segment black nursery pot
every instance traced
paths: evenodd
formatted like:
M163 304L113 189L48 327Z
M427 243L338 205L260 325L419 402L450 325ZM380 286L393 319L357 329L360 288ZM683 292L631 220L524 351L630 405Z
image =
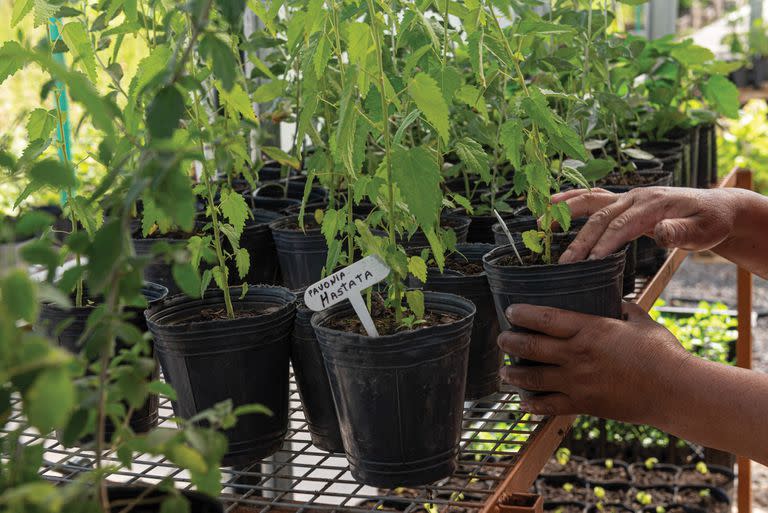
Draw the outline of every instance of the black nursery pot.
M682 184L685 146L679 142L673 141L649 141L641 144L640 149L654 155L662 164L662 169L673 174L672 182L677 185Z
M551 307L604 317L617 318L621 317L622 289L622 276L626 260L625 251L618 252L603 259L578 262L570 264L514 266L504 265L509 258L517 260L512 246L506 245L495 249L484 256L483 261L495 302L497 316L502 330L514 329L507 320L505 313L506 308L515 304L528 304ZM515 244L522 258L530 257L531 251L521 241ZM553 242L553 250L565 243L566 237L561 237L559 242ZM531 362L517 362L525 365Z
M538 221L536 217L529 215L519 215L505 220L507 227L512 235L524 233L524 232L538 229ZM509 245L509 240L501 225L497 222L492 227L494 238L494 243L498 246Z
M680 143L684 146L683 159L683 171L680 183L675 183L676 186L689 187L696 187L696 183L697 179L696 172L698 168L698 150L699 126L687 128L677 128L669 132L666 137L669 140Z
M313 445L322 450L335 453L343 453L344 449L337 414L332 395L328 376L318 342L310 321L314 312L308 309L300 299L297 303L297 313L291 340L291 360L298 389Z
M748 87L750 84L750 71L746 67L742 67L730 73L729 78L737 87L742 88Z
M50 303L41 304L38 326L43 332L56 339L59 346L74 354L80 353L84 348L77 345L86 329L88 318L96 306L73 307L66 309L62 309ZM133 431L137 433L144 433L149 431L158 424L158 413L159 399L157 395L151 393L145 403L134 411L129 422ZM150 307L161 303L168 295L168 289L158 284L145 282L142 292ZM135 307L129 307L124 310L127 315L127 321L134 325L142 333L147 332L147 325L143 313L143 308ZM108 419L104 430L107 439L115 432L114 427ZM128 347L119 342L115 349L116 353ZM156 367L152 374L152 379L159 379L159 371Z
M763 83L768 79L768 58L761 56L753 56L752 81L752 86L758 89L762 87Z
M254 403L265 405L274 415L251 414L240 417L235 427L226 431L230 447L223 461L225 465L245 464L271 455L280 448L288 427L288 384L290 337L294 322L296 296L283 287L251 286L243 299L239 299L240 288L231 289L234 311L261 311L257 315L233 319L201 320L201 311L210 308L223 309L223 292L218 289L207 290L204 298L198 299L176 296L146 311L147 323L155 341L155 349L165 377L177 392L178 400L173 403L175 414L183 418L189 418L221 401L231 399L235 407Z
M279 213L261 209L252 209L253 220L248 220L241 236L240 247L246 249L250 257L250 265L249 270L243 281L249 284L267 284L278 285L282 282L277 251L269 223L281 217ZM230 262L230 276L238 276L235 264Z
M327 326L331 321L353 315L351 307L343 303L314 315L311 322L316 332L330 380L335 403L337 407L345 450L353 477L363 484L387 488L424 485L448 476L456 470L459 448L472 324L476 309L470 301L454 295L432 292L425 292L426 311L456 315L460 319L446 324L421 328L376 338L332 329Z
M691 506L677 504L673 504L665 507L665 511L668 513L707 513L702 509ZM657 513L656 506L648 506L641 511L644 513Z
M698 152L697 185L700 188L706 188L712 185L712 176L717 174L717 170L713 171L713 167L717 168L717 162L712 160L716 157L716 151L714 148L717 144L716 124L713 123L700 126Z
M472 331L465 398L469 400L479 399L497 392L499 388L498 370L502 363L502 356L496 341L500 330L494 307L494 302L485 272L475 275L464 275L454 271L447 270L441 274L437 268L429 268L427 281L423 286L423 290L448 293L460 295L474 303L477 310ZM456 250L470 262L481 265L483 256L495 247L490 244L458 244Z
M297 228L298 216L289 216L275 220L269 225L275 242L285 286L292 290L304 288L320 279L327 259L328 250L325 238L322 234L320 228L308 228L303 231ZM313 217L305 214L305 222L313 221Z
M491 214L489 215L474 215L470 217L471 222L467 234L467 243L473 243L492 244L496 242L493 227L499 222L495 215ZM511 221L516 215L512 212L500 212L501 217L507 222Z
M131 513L159 513L162 509L162 501L169 495L158 489L149 491L143 486L108 486L107 493L110 504L110 513L118 513L124 510L127 503L134 501L142 497L143 499L130 509ZM223 506L219 501L201 493L189 490L178 491L189 503L189 513L223 513Z
M172 265L166 262L162 256L153 256L149 263L144 267L143 273L143 277L145 281L158 284L168 289L168 295L172 296L181 293L172 275ZM153 254L153 247L157 244L163 243L173 246L185 247L186 241L182 239L164 238L152 238L150 239L138 238L133 240L134 249L137 256L152 256Z

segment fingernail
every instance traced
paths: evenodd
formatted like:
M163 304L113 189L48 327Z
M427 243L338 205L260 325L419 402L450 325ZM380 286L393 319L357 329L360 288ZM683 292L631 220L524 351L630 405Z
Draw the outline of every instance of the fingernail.
M588 261L592 261L597 260L597 256L591 253L587 259Z
M508 306L505 313L508 318L513 316L516 310L516 305L511 305L509 306Z

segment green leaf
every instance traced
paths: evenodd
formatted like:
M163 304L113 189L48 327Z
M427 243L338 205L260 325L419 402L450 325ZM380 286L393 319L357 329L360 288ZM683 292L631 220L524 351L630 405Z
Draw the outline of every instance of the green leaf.
M14 319L22 319L31 323L35 321L37 317L38 305L35 285L30 279L25 271L18 269L8 273L0 285L4 305Z
M248 205L242 195L233 191L223 190L221 196L220 208L223 215L233 227L238 238L242 233L246 221L250 214Z
M423 283L426 283L427 279L427 266L425 261L419 256L411 256L408 260L408 270L412 275L418 279Z
M539 163L532 163L524 165L523 169L527 182L533 189L543 195L549 196L551 189L551 174L545 166Z
M571 225L571 213L567 203L561 202L556 204L552 205L552 213L554 218L558 223L561 227L564 232L569 232Z
M708 102L723 115L736 120L739 116L740 101L738 89L730 80L723 76L719 75L711 76L704 84L703 89L704 95Z
M417 147L412 149L396 148L393 153L392 167L394 180L409 209L425 232L434 228L437 224L442 201L442 193L440 189L441 175L436 161L424 147Z
M188 469L193 472L203 473L207 472L208 466L201 454L199 452L192 448L182 444L172 445L168 450L167 455L171 461L183 468Z
M215 0L215 4L217 8L221 13L225 20L229 23L233 30L240 29L239 25L241 24L246 2L246 0Z
M179 126L179 122L184 113L185 108L184 103L184 99L182 95L175 86L171 85L165 87L159 91L148 107L146 118L148 130L153 137L161 139L168 139L172 137L175 130Z
M400 125L397 130L393 139L393 145L399 145L406 131L411 124L418 118L421 113L418 109L413 109L402 121Z
M592 182L598 181L615 169L617 163L612 159L591 159L582 167L579 170L587 181Z
M61 36L72 54L79 59L81 65L92 82L97 82L96 65L96 57L84 24L79 21L74 21L65 25L61 31Z
M344 219L340 212L334 209L329 209L325 211L324 210L321 225L321 233L325 236L326 242L329 246L336 236L336 235L343 223Z
M29 118L27 124L27 135L29 141L39 140L44 140L48 139L57 123L56 114L55 110L48 111L50 110L39 108L30 112Z
M269 408L263 405L259 404L247 404L236 407L233 412L235 416L238 416L250 414L259 414L268 416L272 416L275 414Z
M262 84L253 92L252 97L253 101L260 103L265 103L270 102L279 97L285 94L288 86L287 82L283 80L274 80Z
M713 52L707 48L692 44L683 46L679 46L673 49L670 53L672 57L684 65L689 67L704 64L715 59Z
M195 299L201 297L200 285L201 283L197 270L189 263L174 263L172 270L172 274L175 282L184 294Z
M252 104L250 99L246 93L239 84L235 83L230 91L224 90L220 90L220 98L224 104L230 111L232 113L241 115L247 120L258 125L259 121L254 112Z
M428 122L433 125L442 139L447 143L449 138L449 114L447 105L440 89L436 81L431 77L425 73L421 72L414 76L408 84L408 92L418 107L424 114Z
M536 230L531 230L529 231L523 232L522 237L524 245L529 249L535 253L539 254L543 252L543 247L541 243L543 239L543 234Z
M173 401L177 400L177 395L175 391L172 386L165 382L157 380L150 382L147 388L148 392L151 393L161 395L166 397Z
M479 89L471 85L463 85L455 93L455 99L464 103L470 107L477 110L484 120L488 120L489 116L485 98Z
M45 434L56 428L64 426L75 405L74 381L65 368L61 367L47 369L40 373L26 393L24 399L24 410L30 423L42 433Z
M88 279L89 287L95 292L101 292L107 284L114 265L118 265L125 243L120 219L113 219L105 224L96 233L92 243L87 252L88 260Z
M170 495L162 501L160 508L159 513L190 513L191 510L189 502L186 497L179 495Z
M271 146L263 146L261 148L262 152L272 159L276 161L282 165L286 165L298 170L301 166L299 160L294 156L288 154L279 148Z
M239 248L235 254L235 258L238 274L241 279L246 276L250 267L250 257L248 251L244 248Z
M522 159L524 144L524 133L522 123L517 119L511 119L503 123L500 129L500 141L505 151L506 157L515 169L521 169L522 165Z
M14 0L14 4L12 13L11 18L11 26L14 27L31 11L35 0Z
M199 49L201 56L207 60L211 66L215 77L218 78L225 90L230 91L234 85L238 71L238 62L230 47L223 41L212 33L207 33L200 42Z
M57 160L49 158L35 163L29 171L29 175L33 181L62 190L70 189L76 186L77 182L72 168Z
M559 23L545 21L541 19L531 18L526 18L521 21L518 27L518 32L521 34L534 34L537 36L550 35L565 34L573 32L573 27Z
M490 161L488 155L480 144L474 140L468 137L463 137L455 142L455 151L462 163L464 163L468 170L479 175L484 182L491 183Z
M158 75L165 71L171 58L172 52L167 46L161 45L154 48L147 57L143 58L139 63L134 76L129 87L129 96L134 99L151 83L153 82Z
M32 210L23 214L15 226L15 231L18 235L25 236L30 236L43 233L46 229L51 227L55 221L55 217L45 211L37 210Z
M424 318L425 310L425 304L424 295L421 290L410 290L406 292L406 300L410 309L419 320L421 320Z

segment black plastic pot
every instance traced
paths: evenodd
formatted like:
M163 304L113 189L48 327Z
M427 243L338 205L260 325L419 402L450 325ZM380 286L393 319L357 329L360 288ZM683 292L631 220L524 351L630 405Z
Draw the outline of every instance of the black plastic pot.
M495 239L493 226L499 222L495 215L492 214L488 215L474 215L470 217L471 222L467 234L467 243L483 243L491 244L495 243ZM511 221L515 216L514 212L500 212L500 214L505 221Z
M290 179L264 183L252 193L254 198L286 198L295 199L300 201L303 200L306 178L302 181L300 177ZM310 191L308 198L308 203L323 201L327 199L328 195L327 190L319 187L313 186Z
M249 270L243 281L249 284L269 284L278 285L282 283L277 251L269 223L281 217L278 213L261 209L252 209L253 220L248 220L241 236L240 247L246 249L250 257L250 265ZM234 262L230 262L230 276L235 277L239 276Z
M625 251L621 251L603 259L586 261L561 265L508 266L503 263L508 258L516 259L512 246L506 245L495 249L484 256L483 261L495 302L497 316L502 330L514 329L505 316L505 311L508 306L515 304L528 304L552 307L605 317L619 318L621 314L622 290L622 276L626 260ZM532 254L520 241L516 246L523 259ZM566 237L561 237L553 243L553 249L559 249L559 245L566 243ZM531 362L517 362L525 365Z
M306 204L304 208L306 214L313 214L317 209L326 210L329 205L327 201L320 201ZM301 203L290 206L284 209L284 213L287 215L299 215L301 208Z
M301 289L319 280L326 262L328 250L325 238L322 234L320 228L307 229L303 231L296 228L298 216L288 216L273 221L270 226L275 243L285 286L292 290ZM305 222L309 222L313 217L305 214Z
M730 511L731 498L725 491L717 487L703 486L680 486L677 490L677 503L685 503L682 498L681 494L687 490L693 490L698 494L704 490L708 490L710 496L713 500L713 502L723 505L724 511L727 505L727 511ZM716 511L710 506L706 508L708 512L712 511ZM691 506L704 508L704 505L699 505L691 504Z
M742 67L730 73L729 78L737 87L741 88L745 88L749 86L751 82L750 70L745 67Z
M640 487L668 485L672 485L676 483L677 478L680 473L680 467L669 464L655 464L652 471L658 474L663 474L668 477L664 480L656 479L651 481L645 480L645 482L639 481L639 476L648 471L646 468L644 463L634 463L629 466L629 472L632 480L635 485Z
M152 257L151 261L144 267L143 276L145 281L158 284L168 289L168 293L170 296L182 293L172 275L172 265L165 260L162 256L157 255L153 256L153 247L158 244L166 244L172 246L184 247L187 241L182 239L162 238L154 238L150 239L136 238L132 240L136 256L143 256Z
M708 188L712 183L713 168L717 165L713 160L716 156L716 149L714 152L712 147L717 145L716 125L712 123L700 126L698 152L697 185L700 188Z
M499 326L495 312L493 299L485 272L475 275L465 275L447 269L442 275L436 267L428 270L427 282L423 285L415 279L414 284L421 287L425 290L459 295L473 302L477 310L472 331L465 398L469 400L479 399L497 392L499 388L498 370L502 363L502 357L497 341ZM456 250L470 262L482 265L482 257L495 247L490 244L459 244Z
M252 286L243 299L239 299L240 288L232 288L232 299L236 312L250 309L267 311L259 315L234 319L201 320L200 313L205 308L223 309L223 291L216 289L207 291L204 298L198 299L176 296L146 312L148 326L155 339L155 349L165 377L177 392L178 400L172 404L177 416L189 418L221 401L231 399L235 407L255 403L268 407L274 415L250 414L239 417L236 426L228 430L229 448L223 461L225 465L245 464L271 455L280 448L288 427L288 382L290 338L294 320L296 296L286 289L279 287Z
M300 299L297 303L297 312L291 342L291 359L294 373L313 445L322 450L335 453L343 453L344 449L339 425L328 376L315 332L310 323L313 312L304 306Z
M517 234L521 234L527 231L538 229L538 221L536 217L529 215L517 215L510 219L506 220L505 219L507 227L512 235L518 240ZM494 241L497 246L509 245L509 240L501 225L498 222L492 226L492 230L494 237Z
M684 187L696 187L696 171L698 168L698 139L699 133L698 126L687 128L677 128L669 132L666 137L669 140L683 144L685 150L683 154L683 174L681 183L675 184Z
M124 510L128 503L142 497L144 501L138 503L130 509L130 513L160 513L162 506L162 499L168 496L165 492L157 489L148 492L145 486L108 486L107 493L110 503L110 513L118 513ZM217 500L201 493L188 490L181 490L178 492L187 499L189 506L188 513L223 513L223 505Z
M476 309L470 301L454 295L431 292L425 292L426 311L455 314L460 319L445 325L432 326L375 338L328 328L329 321L354 315L350 306L343 303L314 315L311 322L315 329L328 372L337 409L346 453L353 477L361 483L387 488L424 485L448 476L456 470L459 447L472 325Z
M768 80L768 58L761 56L755 56L752 61L753 65L752 70L752 84L756 89L760 89L765 81Z
M665 511L668 513L677 513L681 512L688 513L707 513L702 509L690 506L677 504L673 504L665 507ZM643 509L643 513L657 513L656 506L650 506Z
M636 278L637 274L637 251L638 245L637 241L632 241L627 247L625 265L622 281L622 287L623 295L626 296L633 293L635 289Z
M662 162L662 169L673 173L673 184L680 184L682 180L685 147L680 142L670 141L650 141L640 144L640 149L654 155L658 160Z
M84 348L78 344L86 329L88 318L99 302L98 298L94 300L94 304L88 306L63 309L50 303L41 303L39 319L36 328L40 330L56 340L59 346L74 354L79 354L83 351L88 351L86 339ZM137 433L146 433L157 425L159 400L157 395L151 393L144 404L135 410L130 419L130 425L132 430ZM168 289L156 283L145 283L142 291L150 307L161 303L168 295ZM125 309L128 322L132 324L142 333L147 332L147 325L143 313L143 308L129 307ZM108 419L105 426L106 439L114 433L114 426ZM116 355L121 350L129 348L118 341L115 351ZM156 367L152 374L152 379L159 379L159 371ZM89 360L95 360L99 355L89 354Z

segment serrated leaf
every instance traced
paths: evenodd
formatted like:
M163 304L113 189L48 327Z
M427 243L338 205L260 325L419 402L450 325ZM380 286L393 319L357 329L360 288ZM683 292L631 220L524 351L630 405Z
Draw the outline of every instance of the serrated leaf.
M221 266L217 266L212 269L212 273L214 281L219 288L223 290L228 287L227 273Z
M670 55L679 62L687 66L691 66L702 65L710 61L714 60L715 57L712 51L707 48L692 44L690 44L683 46L679 46L671 50Z
M406 300L408 305L410 309L419 320L423 319L425 314L425 301L423 292L420 290L410 290L406 292Z
M341 222L343 222L343 218L340 214L340 212L334 209L328 209L324 211L321 222L321 232L324 236L328 245L335 239L336 235L339 230Z
M571 223L571 212L566 202L561 202L556 204L552 205L552 213L554 218L558 223L561 227L564 232L570 231Z
M490 165L490 161L489 157L483 148L479 143L468 137L463 137L457 141L454 148L461 162L472 172L480 175L482 181L490 184L491 178Z
M485 121L488 121L489 116L485 98L479 89L471 85L463 85L458 89L454 95L455 99L478 111L478 112Z
M201 296L200 285L200 278L196 269L189 263L174 263L172 270L172 274L175 282L181 291L188 296L193 298L197 298Z
M59 4L54 4L45 0L34 0L34 26L37 27L49 22L50 18L54 17L59 8Z
M248 218L250 213L248 205L242 195L236 192L226 190L222 192L220 206L222 214L229 222L232 226L238 239L242 233L245 223Z
M425 231L425 235L428 241L439 270L442 274L445 264L445 249L434 228L431 228Z
M14 27L32 10L34 4L33 0L14 0L13 10L11 17L11 26Z
M247 249L243 248L239 248L235 253L235 257L236 265L239 277L242 279L246 276L249 270L250 266L250 257Z
M530 250L534 252L539 254L543 252L543 248L542 243L543 234L536 230L531 230L522 233L522 237L524 245Z
M283 80L272 80L272 81L262 84L254 91L252 95L253 101L260 103L265 103L270 102L284 94L288 86L287 82Z
M224 90L219 91L221 100L231 113L243 115L241 116L257 125L259 121L255 114L249 97L239 84L235 83L230 91Z
M414 76L408 84L408 92L410 96L424 115L429 123L434 127L444 142L448 143L449 137L449 116L448 108L441 90L434 79L425 73L421 72Z
M263 146L261 148L262 152L272 159L283 165L291 167L298 170L301 166L299 160L294 156L288 154L279 148L271 146Z
M40 140L44 140L48 139L56 125L56 115L55 111L50 111L41 108L37 108L30 112L26 127L28 139L29 141Z
M15 41L6 41L0 49L0 85L10 76L24 67L26 61L22 55L23 51L22 47Z
M523 169L528 185L538 192L543 195L549 195L551 190L551 174L545 166L538 163L532 163L524 165Z
M84 24L79 21L74 21L65 25L61 31L61 36L72 54L78 58L89 79L93 82L97 82L96 65L96 59L94 50Z
M524 133L522 123L517 119L510 119L503 123L500 129L500 142L505 151L506 157L515 169L520 169L522 165L522 159L524 143Z
M59 161L51 158L36 162L29 171L29 176L33 181L63 190L73 188L77 183L73 169Z
M441 175L436 161L424 147L417 147L412 149L396 148L393 154L393 160L392 164L394 180L410 211L425 232L435 227L438 222L438 217L442 203L442 193L440 189Z
M238 71L238 62L231 48L222 40L213 34L207 33L200 42L199 47L199 51L202 57L208 61L213 71L214 76L219 80L225 90L230 91L234 85Z
M419 256L411 256L408 260L408 271L423 283L426 283L427 279L427 266L425 261Z

